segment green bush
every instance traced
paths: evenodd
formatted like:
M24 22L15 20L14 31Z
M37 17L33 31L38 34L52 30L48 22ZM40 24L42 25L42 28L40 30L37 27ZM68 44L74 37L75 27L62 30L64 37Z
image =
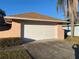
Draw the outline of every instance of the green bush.
M10 50L12 49L8 50L0 50L0 59L31 59L31 58L27 52L26 49L20 49L12 50L14 49Z

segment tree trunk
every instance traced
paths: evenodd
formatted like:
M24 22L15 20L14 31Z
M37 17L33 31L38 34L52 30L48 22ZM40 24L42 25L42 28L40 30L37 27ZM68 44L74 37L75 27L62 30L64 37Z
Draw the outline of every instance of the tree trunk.
M71 38L75 37L74 36L74 29L75 31L74 26L75 18L72 12L71 21Z

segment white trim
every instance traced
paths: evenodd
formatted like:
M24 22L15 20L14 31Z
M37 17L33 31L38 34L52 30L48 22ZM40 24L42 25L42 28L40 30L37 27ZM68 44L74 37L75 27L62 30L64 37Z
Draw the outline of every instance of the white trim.
M62 23L60 22L64 23L67 23L67 21L57 20L51 20L53 19L50 20L46 19L42 19L30 18L18 17L8 16L3 17L6 19L15 19L19 20L17 19L22 20L29 20L40 21L48 21L53 22L57 22Z

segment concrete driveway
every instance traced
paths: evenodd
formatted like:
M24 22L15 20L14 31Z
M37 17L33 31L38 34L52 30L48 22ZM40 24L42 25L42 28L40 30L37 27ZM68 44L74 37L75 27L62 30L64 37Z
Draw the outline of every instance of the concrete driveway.
M74 45L64 41L35 41L37 42L33 42L28 44L22 45L27 49L27 50L29 54L32 58L33 59L79 59L78 56L79 58L79 51L77 50L79 50L77 46L74 46L74 48L71 47ZM27 47L28 48L26 48L26 47Z

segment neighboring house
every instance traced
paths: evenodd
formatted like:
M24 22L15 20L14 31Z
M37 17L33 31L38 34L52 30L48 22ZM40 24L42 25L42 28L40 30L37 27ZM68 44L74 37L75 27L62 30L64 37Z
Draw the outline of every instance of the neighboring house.
M74 25L75 23L74 30L74 36L79 36L79 13L78 11L78 16L75 20L75 22ZM71 36L71 30L70 21L68 21L68 24L63 26L63 28L65 31L65 35L70 36Z
M35 13L23 13L25 14L21 14L10 16L6 16L4 17L6 21L6 22L12 24L12 25L11 29L4 31L0 31L0 38L6 38L19 37L25 40L30 39L36 40L51 39L60 39L60 40L64 39L64 30L62 28L61 24L67 23L65 22L67 21L63 21L61 20L55 19L51 17L46 16ZM8 21L10 22L7 22Z
M64 29L67 36L71 36L71 26L69 25L70 26L64 25L63 28ZM74 29L75 27L74 32L74 36L79 36L79 24L75 24L75 25Z

